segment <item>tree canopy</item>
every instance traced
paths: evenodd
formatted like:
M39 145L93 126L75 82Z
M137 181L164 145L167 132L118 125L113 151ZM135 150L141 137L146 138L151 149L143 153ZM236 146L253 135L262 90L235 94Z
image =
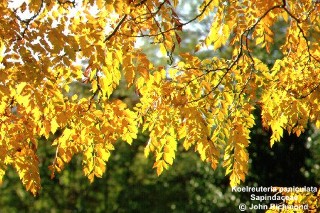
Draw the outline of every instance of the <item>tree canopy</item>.
M181 17L176 9L184 1L172 0L153 1L145 0L76 0L72 1L24 0L18 1L2 1L0 5L0 59L1 63L0 88L0 126L0 179L2 179L8 166L14 167L26 189L36 195L40 188L39 161L37 153L40 138L53 138L52 146L56 151L50 167L53 176L64 168L76 154L81 155L84 175L91 181L105 173L107 163L115 143L120 140L131 144L137 136L139 129L150 134L144 152L146 156L154 155L154 167L158 175L173 164L179 143L187 150L192 149L199 153L201 159L210 163L214 170L221 159L231 185L235 186L245 179L248 170L250 130L255 124L253 110L260 108L263 128L272 129L271 146L279 141L285 131L298 136L303 132L309 121L320 127L320 45L320 2L316 0L293 1L289 0L253 0L235 1L205 0L200 2L197 15ZM199 36L198 43L191 52L178 53L177 49L183 44L182 32L191 24L203 21L206 17L212 17L210 27ZM280 32L284 38L278 50L281 54L273 65L260 58L254 46L269 52L275 39L280 35L274 33L274 26L279 22L284 22ZM119 85L121 79L125 79L128 88L134 88L139 102L130 108L123 100L113 98L112 94ZM166 64L154 65L138 45L142 38L167 58ZM230 54L224 58L220 57L202 58L198 56L206 48L213 52L226 48L231 48ZM90 86L90 96L84 97L74 92L71 87L74 83Z

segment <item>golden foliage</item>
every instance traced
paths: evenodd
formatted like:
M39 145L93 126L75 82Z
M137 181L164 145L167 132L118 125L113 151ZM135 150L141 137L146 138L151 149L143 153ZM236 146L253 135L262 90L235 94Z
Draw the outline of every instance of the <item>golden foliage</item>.
M145 148L145 155L153 154L155 159L154 167L159 175L173 164L180 142L186 150L193 148L203 161L209 162L214 170L221 158L232 187L244 181L248 170L249 155L247 149L250 143L250 129L254 124L253 110L259 106L262 110L263 127L272 129L271 145L279 141L285 131L299 136L310 120L320 127L319 89L320 75L320 15L320 5L318 1L286 1L256 0L234 1L204 0L199 7L199 13L184 23L175 10L179 1L120 0L107 1L97 0L61 1L35 0L23 2L19 5L5 1L0 4L0 60L1 64L0 87L0 181L4 176L7 166L12 165L17 171L26 189L35 194L40 190L39 162L37 158L38 138L43 136L47 139L59 130L62 134L54 140L52 146L56 148L56 155L50 170L60 172L76 153L83 156L83 171L90 181L103 175L114 144L120 139L131 144L136 137L139 128L150 133L150 138ZM196 50L204 46L211 47L215 50L228 45L233 49L232 57L228 59L214 57L201 60L193 53L184 53L175 58L175 49L182 41L180 33L185 25L202 20L213 12L214 16L209 32L203 41L195 46ZM272 27L280 20L286 22L285 37L281 49L282 55L270 69L250 48L256 45L269 52L276 36ZM168 66L154 66L141 50L135 47L137 38L146 37L159 47L160 52L168 58ZM123 77L129 86L134 86L141 97L139 102L131 110L122 101L109 99ZM91 85L91 97L84 98L68 95L72 81ZM82 59L88 61L84 68L77 61ZM30 15L23 15L27 9Z

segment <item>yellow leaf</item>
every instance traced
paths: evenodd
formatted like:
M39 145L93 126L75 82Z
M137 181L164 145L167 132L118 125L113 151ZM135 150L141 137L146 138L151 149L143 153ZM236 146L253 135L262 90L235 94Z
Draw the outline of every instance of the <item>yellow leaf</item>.
M0 186L3 182L3 178L5 174L5 170L4 169L0 169Z
M159 161L163 156L163 152L157 152L156 155L156 161Z
M96 174L92 173L88 175L88 178L91 184L94 180L95 175Z
M105 150L106 149L98 149L97 152L100 158L104 161L108 161L108 160L110 156L110 152Z
M57 100L60 102L63 102L63 95L60 91L56 90L53 90L52 92Z
M100 78L99 79L100 87L102 91L104 97L106 94L108 98L109 96L110 98L110 94L111 95L113 90L112 87L112 81L105 76Z
M173 0L174 6L174 7L178 7L177 6L179 2L179 0Z
M174 164L173 163L174 155L174 151L172 155L172 153L164 153L163 159L170 165Z
M72 101L76 101L78 99L78 95L76 94L74 94L71 98Z
M1 40L0 43L0 64L2 62L3 58L3 54L5 50L5 46L3 42Z
M264 38L265 37L261 36L257 38L256 41L256 45L258 45L264 42Z
M17 103L21 104L22 105L26 108L29 106L30 100L30 96L31 96L30 94L25 96L19 95L17 95L16 98ZM30 108L29 111L31 110Z
M163 171L165 163L163 160L158 160L160 161L156 161L153 166L153 168L154 168L158 169L155 171L157 171L157 175L160 176Z
M125 71L125 76L126 80L128 83L128 87L130 87L133 83L135 78L135 74L134 67L132 66L128 66L124 69Z
M59 128L59 124L57 123L56 118L52 118L54 119L51 119L51 132L54 134L57 130Z
M162 78L161 72L155 72L154 75L155 82L158 84L161 82Z
M235 187L239 185L240 184L240 180L236 173L234 172L233 172L230 177L230 185L231 187Z
M168 55L167 54L167 51L163 43L160 43L160 53L164 56Z
M16 94L19 94L17 95L21 94L22 90L23 90L27 83L26 82L23 82L19 83L16 87Z
M281 13L282 16L285 21L288 22L289 16L287 12L285 11Z
M133 140L130 134L124 134L122 137L123 140L127 142L127 143L131 145L133 141Z
M96 92L98 88L98 84L96 80L94 80L91 82L92 88L92 92L95 93Z

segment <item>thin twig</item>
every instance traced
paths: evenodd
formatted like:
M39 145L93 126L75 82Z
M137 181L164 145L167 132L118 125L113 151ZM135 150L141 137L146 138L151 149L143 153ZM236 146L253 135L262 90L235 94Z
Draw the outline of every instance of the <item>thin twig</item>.
M123 23L127 17L129 15L125 14L121 19L115 28L112 32L112 33L107 36L104 41L105 42L111 39L116 33L119 29L120 27Z

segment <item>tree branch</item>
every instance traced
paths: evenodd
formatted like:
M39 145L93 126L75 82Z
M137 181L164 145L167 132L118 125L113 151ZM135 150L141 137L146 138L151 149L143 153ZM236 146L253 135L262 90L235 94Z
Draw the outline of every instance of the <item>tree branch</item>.
M116 33L119 29L120 27L123 23L127 17L129 15L125 14L121 19L115 28L112 32L112 33L107 36L104 41L105 42L111 39Z

